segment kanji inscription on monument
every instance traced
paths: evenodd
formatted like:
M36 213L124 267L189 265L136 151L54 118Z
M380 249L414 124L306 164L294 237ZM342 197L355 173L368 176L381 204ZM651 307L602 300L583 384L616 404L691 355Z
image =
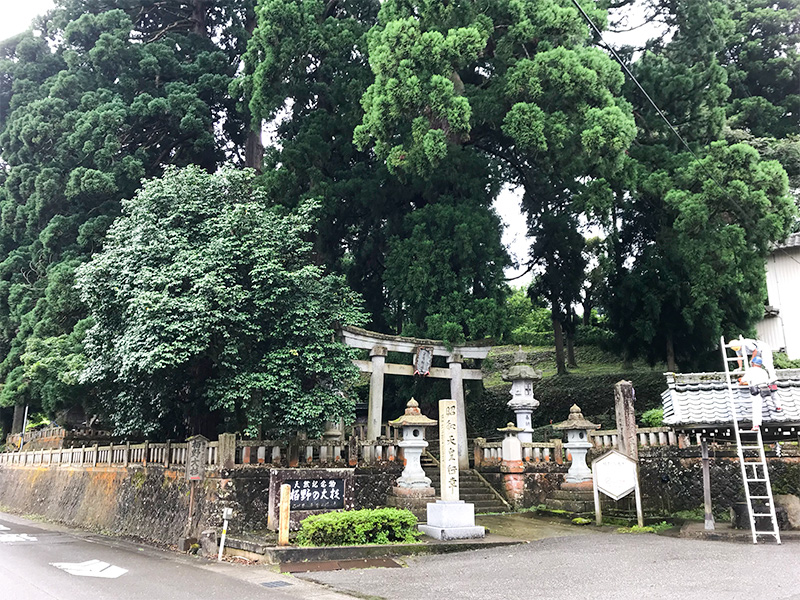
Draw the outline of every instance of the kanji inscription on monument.
M191 481L195 481L204 479L207 459L209 440L201 435L190 437L187 441L186 479Z
M288 479L283 482L291 486L291 510L330 510L341 509L345 508L344 493L345 479L312 479L294 480Z
M442 501L459 501L459 478L457 432L457 406L455 400L439 400L440 442L441 493Z

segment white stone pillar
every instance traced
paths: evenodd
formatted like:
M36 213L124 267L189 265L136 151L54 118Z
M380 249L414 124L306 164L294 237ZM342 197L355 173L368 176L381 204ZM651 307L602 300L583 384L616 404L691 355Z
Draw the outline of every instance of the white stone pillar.
M377 440L381 433L383 397L385 363L387 352L387 348L382 346L374 346L370 352L372 367L369 394L368 419L367 430L367 440L372 441Z
M457 419L458 466L460 470L464 470L469 469L469 459L467 435L465 402L463 380L462 363L463 359L460 354L455 353L448 356L448 362L450 374L451 399L456 401Z

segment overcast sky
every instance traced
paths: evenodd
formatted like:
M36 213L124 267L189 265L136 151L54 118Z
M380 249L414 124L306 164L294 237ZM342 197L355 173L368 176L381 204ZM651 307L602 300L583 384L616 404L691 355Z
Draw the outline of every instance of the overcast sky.
M524 260L527 255L530 242L526 235L527 231L525 219L521 213L519 195L506 188L497 199L495 207L506 226L503 237L503 241L515 259ZM5 39L26 29L34 17L45 12L53 6L53 0L0 0L0 6L3 6L3 15L0 19L0 40ZM652 25L622 34L607 34L605 38L615 44L639 44L655 34L656 30ZM510 283L516 286L526 284L530 279L530 275ZM506 277L513 277L523 270L507 270ZM633 17L632 22L637 22Z

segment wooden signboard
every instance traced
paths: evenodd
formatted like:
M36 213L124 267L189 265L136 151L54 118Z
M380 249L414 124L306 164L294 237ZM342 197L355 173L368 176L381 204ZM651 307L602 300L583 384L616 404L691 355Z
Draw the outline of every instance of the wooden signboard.
M301 521L308 516L336 510L350 510L354 509L353 480L354 469L334 469L311 468L307 469L270 469L270 478L268 514L268 529L277 530L279 522L280 487L284 484L288 484L291 490L290 503L290 529L297 530Z

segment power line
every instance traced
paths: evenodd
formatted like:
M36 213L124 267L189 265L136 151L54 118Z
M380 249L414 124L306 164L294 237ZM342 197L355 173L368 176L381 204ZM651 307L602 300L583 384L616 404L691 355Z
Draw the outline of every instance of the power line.
M743 208L736 199L729 195L728 193L707 168L685 140L674 127L663 112L639 82L613 47L604 40L601 30L595 24L581 6L577 0L571 0L586 21L595 32L602 43L613 56L631 80L637 87L652 106L671 131L680 141L693 157L708 176L733 205L737 207L744 216L746 214ZM712 26L720 37L722 37L710 15L706 9L706 15L711 22ZM799 264L799 260L789 254L785 249L781 249L786 255ZM745 87L745 93L749 96L749 92Z
M573 3L587 22L597 35L602 43L611 53L628 76L642 93L671 131L680 141L683 145L694 158L705 173L716 185L720 190L744 215L746 214L743 208L736 200L732 198L718 181L672 124L663 112L639 82L613 47L604 40L601 30L596 26L589 16L580 5L577 0L572 0Z

